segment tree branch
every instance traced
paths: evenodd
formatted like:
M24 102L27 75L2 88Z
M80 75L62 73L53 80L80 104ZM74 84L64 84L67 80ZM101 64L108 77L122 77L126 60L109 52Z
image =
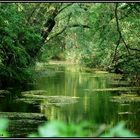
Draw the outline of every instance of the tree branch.
M67 26L71 28L76 27L81 27L85 28L89 28L91 27L87 25L77 24L74 24Z
M136 48L131 48L128 46L129 49L135 51L140 52L140 50Z
M118 3L116 3L115 10L115 16L116 20L117 30L119 34L119 36L124 44L127 50L128 54L130 54L129 48L128 47L122 35L119 24L118 13L117 9L118 7Z
M40 3L35 6L27 19L27 24L28 24L33 14L34 14L38 7L39 6L42 4Z
M120 35L116 45L115 50L114 56L112 62L113 64L116 58L117 52L117 50L119 45L121 40L121 39Z
M131 50L135 51L140 52L140 50L135 48L131 48L131 47L127 45L122 35L119 24L118 13L117 14L118 3L116 3L115 11L115 15L117 27L117 30L119 34L119 37L123 42L129 54L130 54L130 50ZM119 45L118 43L117 46Z
M51 37L46 41L49 41L53 39L53 38L63 33L67 28L71 17L71 12L68 16L68 20L66 26L60 31Z
M57 15L65 9L73 4L72 2L71 4L69 4L64 7L58 11Z
M140 13L140 11L137 7L137 4L133 3L132 5L130 2L129 6L130 4L130 7L139 13ZM139 5L138 4L138 6L139 6Z
M73 25L67 25L60 31L50 38L48 41L52 40L53 38L63 33L67 28L80 27L87 28L91 28L87 25L75 24L71 24Z

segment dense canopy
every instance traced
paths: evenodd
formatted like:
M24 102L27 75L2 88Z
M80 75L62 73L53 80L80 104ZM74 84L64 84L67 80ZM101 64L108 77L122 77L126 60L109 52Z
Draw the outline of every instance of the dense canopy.
M110 72L123 73L127 76L136 84L140 83L140 42L139 38L140 34L140 7L139 3L0 3L0 72L1 86L6 81L13 81L23 83L31 77L33 67L36 61L47 61L51 59L63 60L94 68L109 70Z

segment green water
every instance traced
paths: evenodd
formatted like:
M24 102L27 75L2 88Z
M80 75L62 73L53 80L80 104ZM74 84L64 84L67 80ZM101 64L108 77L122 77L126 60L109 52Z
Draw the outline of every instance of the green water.
M50 96L62 96L79 97L77 103L72 104L68 104L60 107L56 106L42 107L41 112L45 114L50 120L56 119L63 120L67 122L80 122L86 120L94 123L101 124L106 123L104 124L114 125L118 122L122 120L127 122L126 128L127 127L137 134L140 134L139 122L140 118L140 112L139 110L140 106L140 102L132 102L124 103L112 102L111 100L113 96L119 96L124 93L131 94L138 93L140 90L134 91L129 90L123 91L124 90L113 91L109 91L105 90L101 91L94 91L94 89L103 89L110 88L125 87L129 86L128 82L121 80L122 76L118 75L95 71L91 72L86 72L81 68L77 66L69 65L66 66L52 65L45 70L46 74L43 74L38 77L36 89L46 90L47 92L46 94Z
M126 127L136 133L140 135L140 101L135 102L132 97L130 101L125 102L121 102L113 101L113 97L121 97L121 95L126 94L130 95L137 94L139 99L139 89L131 90L130 86L128 82L123 80L121 75L111 74L105 72L99 71L94 71L85 70L79 66L69 65L61 65L53 64L55 65L37 66L35 76L36 80L31 88L26 88L21 91L34 90L45 90L46 92L43 96L60 96L60 99L62 96L67 97L78 97L77 102L58 105L52 104L48 106L44 106L45 101L47 100L43 99L39 102L39 105L34 104L30 104L23 102L15 102L14 100L10 100L6 101L0 100L1 105L0 110L2 113L3 111L14 112L43 113L48 120L52 120L56 119L58 120L62 120L66 122L72 122L79 123L83 121L88 121L92 123L101 124L116 125L119 121L124 120L126 123ZM116 89L114 90L108 90L106 89ZM128 90L123 90L128 88L129 86Z

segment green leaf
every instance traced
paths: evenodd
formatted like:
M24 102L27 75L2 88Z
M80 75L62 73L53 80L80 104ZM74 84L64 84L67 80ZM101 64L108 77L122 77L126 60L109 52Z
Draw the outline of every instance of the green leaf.
M6 130L8 126L9 121L6 119L1 118L0 121L0 131Z

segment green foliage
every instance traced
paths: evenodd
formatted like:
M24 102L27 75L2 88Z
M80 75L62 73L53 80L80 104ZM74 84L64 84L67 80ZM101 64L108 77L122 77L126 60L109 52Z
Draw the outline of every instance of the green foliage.
M39 127L38 130L38 134L32 134L28 136L31 137L73 137L84 136L88 136L88 130L85 129L89 124L86 122L76 125L72 123L68 124L67 124L62 121L52 120L54 121L49 122L44 125Z
M91 127L91 124L88 122L84 122L79 124L75 124L73 123L67 124L61 121L60 121L55 120L48 122L42 126L41 125L38 129L38 133L31 134L27 137L90 137L88 136L93 137L138 137L138 136L127 129L125 127L125 123L123 121L119 123L115 126L111 128L105 128L107 129L104 133L101 129L100 131L101 131L100 133L98 129L98 135L95 136L96 133L94 134L91 129L86 129Z
M24 69L26 68L15 68L17 67L14 68L6 66L0 66L0 75L2 78L2 80L9 80L9 83L11 80L11 82L15 80L15 83L17 81L22 83L28 80L31 80L33 72L33 69L31 68L26 69L28 68ZM8 79L5 78L8 77Z
M10 81L14 83L15 81L21 83L23 83L31 77L31 70L29 66L33 65L34 63L34 58L33 53L37 53L35 49L40 45L41 40L40 33L37 31L36 26L30 26L26 23L27 21L27 17L26 12L23 11L27 8L25 4L8 4L2 3L0 6L1 6L0 15L1 13L0 20L0 26L1 24L0 31L1 32L0 39L1 40L0 47L0 76L3 81L1 82L6 82L7 80L10 84ZM33 7L30 7L31 11Z
M0 137L8 137L9 135L6 129L8 128L8 125L9 123L7 119L0 118Z
M78 124L72 123L70 123L68 124L62 121L54 120L52 121L46 122L46 123L38 127L38 132L36 133L29 134L28 137L137 137L139 136L133 133L129 130L125 128L125 124L123 121L119 122L116 126L112 127L107 127L102 130L98 129L94 131L96 132L94 134L91 128L92 124L88 122L85 121ZM9 122L7 119L0 118L0 137L10 137L10 136L7 131L8 126ZM97 130L97 135L96 133Z
M100 136L103 137L137 137L139 136L133 133L127 129L125 127L125 123L123 122L119 122L121 123L118 123L115 127L111 128L108 132Z
M54 38L53 41L49 41L45 46L44 44L44 48L40 51L42 51L42 54L40 60L43 61L47 61L53 58L57 60L57 59L60 60L58 59L62 60L65 59L63 55L64 53L63 52L63 48L64 44L61 35L60 37ZM62 53L62 57L61 55Z
M139 38L140 35L139 28L140 23L139 6L137 3L119 3L117 9L118 21L119 27L119 31L118 29L117 20L115 12L116 3L95 3L91 4L85 3L65 3L61 4L49 3L44 4L38 3L25 4L19 3L0 3L0 18L0 67L3 69L8 69L8 73L14 77L13 73L17 73L17 75L22 71L23 75L22 77L26 76L26 69L32 65L34 65L36 60L39 58L42 60L47 61L51 59L64 60L71 61L83 65L90 67L105 69L111 66L114 70L116 67L123 69L131 79L140 79L139 76L140 75L139 66L140 59ZM51 26L49 24L44 27L44 25L50 17L54 22L54 26L49 30L47 29ZM46 38L42 37L44 32L46 33ZM0 72L0 77L3 76L4 72ZM10 75L5 73L6 79ZM121 31L121 38L119 42L120 33ZM23 81L19 77L18 81Z
M111 66L115 71L115 68L119 68L123 70L131 79L135 79L138 83L140 73L139 68L140 51L139 46L139 34L140 36L139 27L140 24L139 19L139 6L135 3L129 3L131 4L123 3L119 3L117 10L119 26L122 36L122 38L118 45L119 37L119 33L116 20L115 9L116 4L114 3L104 4L99 3L95 4L73 4L67 8L57 16L57 24L54 29L53 33L63 30L64 27L66 29L52 41L51 39L50 45L53 44L53 41L58 43L55 48L61 47L59 42L56 38L59 38L61 35L61 42L64 42L65 46L65 50L63 51L66 61L71 61L75 63L81 64L89 67L105 69L106 71ZM71 15L69 23L67 18L70 13ZM88 28L81 25L87 25L90 27ZM72 26L76 24L78 26Z

